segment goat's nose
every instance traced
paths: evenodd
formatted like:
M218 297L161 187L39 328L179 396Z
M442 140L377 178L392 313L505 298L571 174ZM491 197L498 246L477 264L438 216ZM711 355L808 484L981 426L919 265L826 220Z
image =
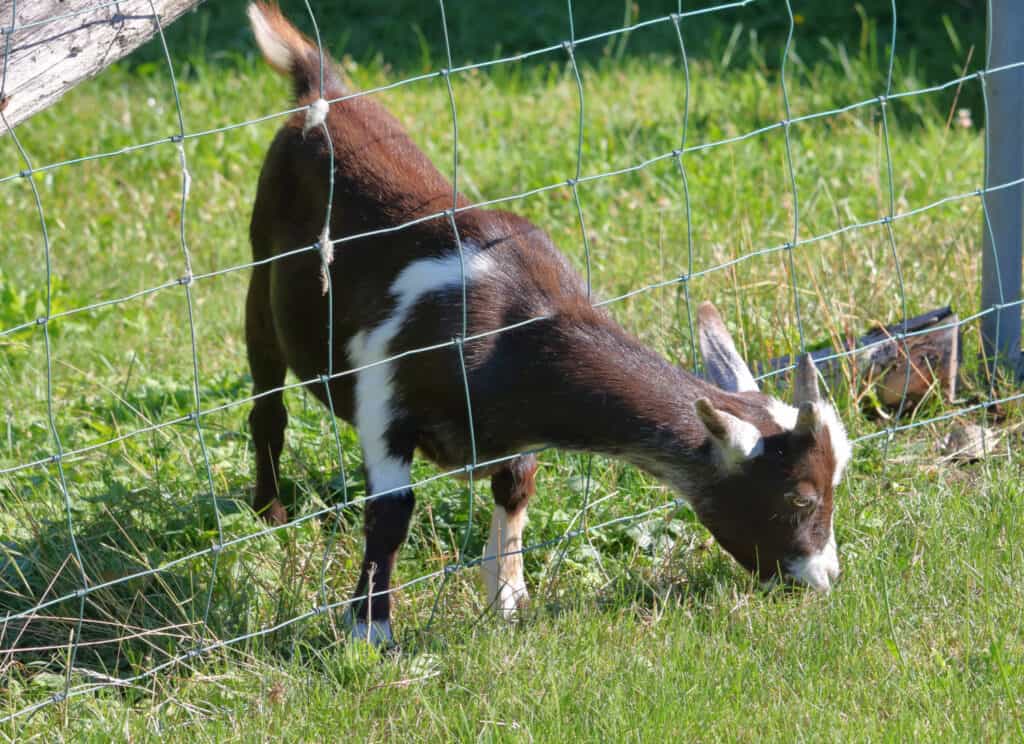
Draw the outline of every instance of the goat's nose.
M831 577L827 571L816 572L803 577L808 586L820 593L828 593L831 588Z
M803 556L793 559L785 566L787 577L798 583L803 584L823 594L829 591L833 582L839 576L839 565L834 543L830 541L821 551L807 556Z

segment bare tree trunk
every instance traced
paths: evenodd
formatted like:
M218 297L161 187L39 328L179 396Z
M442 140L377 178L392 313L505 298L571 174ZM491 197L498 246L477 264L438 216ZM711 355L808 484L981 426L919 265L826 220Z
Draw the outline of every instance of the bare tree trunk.
M156 34L159 24L166 27L184 12L198 4L200 0L81 0L73 2L62 0L0 0L0 110L7 125L0 124L0 136L5 135L8 129L55 102L67 91L84 79L92 76L133 50Z

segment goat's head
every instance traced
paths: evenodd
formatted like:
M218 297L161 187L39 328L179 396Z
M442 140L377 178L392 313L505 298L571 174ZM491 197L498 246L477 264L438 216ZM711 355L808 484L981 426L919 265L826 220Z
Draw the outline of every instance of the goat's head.
M707 433L706 446L710 448L716 474L694 499L695 510L716 539L736 560L766 583L782 578L826 592L840 572L832 523L833 496L850 456L850 446L844 428L831 404L821 398L815 367L809 354L801 356L795 374L793 406L760 393L748 366L741 359L719 315L711 303L704 303L699 310L699 335L701 348L710 380L728 394L696 400L696 412Z

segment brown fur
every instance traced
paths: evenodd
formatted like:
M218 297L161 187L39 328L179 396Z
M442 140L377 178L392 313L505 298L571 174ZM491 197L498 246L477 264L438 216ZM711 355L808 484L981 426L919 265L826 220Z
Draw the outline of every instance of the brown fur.
M688 495L701 519L737 561L766 578L787 558L820 550L827 538L832 510L832 476L836 466L826 431L801 437L781 429L768 413L769 398L757 392L729 393L668 363L622 329L603 309L592 307L581 279L543 231L518 216L502 211L467 209L454 215L460 240L489 256L495 269L467 287L468 337L537 317L536 322L464 343L464 356L472 406L476 451L471 448L461 362L455 347L413 354L395 363L396 414L387 435L393 455L408 461L416 449L446 468L497 458L542 444L621 457L656 474ZM398 121L373 99L365 95L332 103L326 121L334 151L335 190L330 234L336 239L399 225L452 207L452 186L412 141ZM288 368L301 379L315 379L328 371L328 299L319 292L319 256L312 250L255 267L247 304L247 339L256 395L281 386ZM450 219L446 214L387 234L338 242L330 269L333 288L333 370L348 370L347 343L355 334L383 322L396 308L389 289L401 270L419 259L449 255L456 242ZM327 207L329 157L327 140L317 127L303 135L304 112L292 116L273 140L261 173L250 233L256 261L316 243ZM274 522L286 518L277 499L277 472L287 415L279 392L256 398L251 418L257 461L256 507ZM444 342L463 334L461 288L429 294L418 302L388 351L394 354ZM693 406L699 398L759 429L766 452L724 475L711 455L712 443ZM367 561L387 580L413 504L410 491L400 505L367 506ZM303 105L318 97L319 56L275 9L259 4L268 21L295 50L292 75ZM495 470L495 499L511 511L523 506L533 491L534 459L520 458ZM329 381L334 412L353 420L355 375L342 375ZM800 487L819 495L812 514L792 508L785 495ZM332 72L323 83L328 98L345 94ZM327 404L326 388L315 383L310 390Z

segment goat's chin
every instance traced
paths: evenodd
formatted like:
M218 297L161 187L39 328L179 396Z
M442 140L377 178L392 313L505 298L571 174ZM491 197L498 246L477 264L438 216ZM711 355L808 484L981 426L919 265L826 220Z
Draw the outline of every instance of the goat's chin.
M778 591L785 592L805 593L809 590L813 591L814 596L826 594L830 591L831 585L826 586L820 585L813 585L789 575L782 576L774 575L766 579L759 579L759 585L761 590L767 593Z
M811 590L816 594L824 595L829 593L838 575L838 570L831 574L827 573L796 575L788 570L782 575L775 574L765 579L759 579L759 587L766 592L771 592L776 590L801 592L807 590Z

